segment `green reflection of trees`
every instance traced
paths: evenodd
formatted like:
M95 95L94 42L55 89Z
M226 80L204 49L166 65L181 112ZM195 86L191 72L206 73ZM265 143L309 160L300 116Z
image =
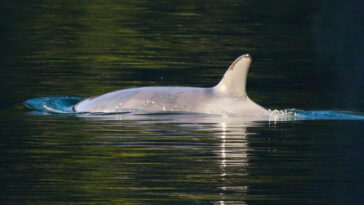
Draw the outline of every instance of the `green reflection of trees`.
M21 193L20 201L31 198L34 203L46 203L54 201L80 203L116 203L141 204L153 201L168 202L188 202L196 200L211 201L222 199L219 187L235 182L227 175L222 182L219 164L221 159L219 139L215 135L215 130L191 129L173 124L146 123L141 130L139 122L127 121L109 121L70 119L47 117L31 125L27 124L23 128L28 132L28 139L21 139L25 147L14 151L24 154L21 163L14 162L8 165L18 171L14 177L12 173L6 173L8 177L16 179L18 189L7 187L7 194L11 197ZM234 200L241 200L246 197L241 195L239 190L233 193L229 189L224 197ZM234 148L228 147L226 161L234 163L238 160L244 160L233 155L229 157L229 152L236 153ZM246 165L238 166L224 167L224 173L242 170ZM240 182L244 183L246 179L242 178ZM181 135L173 136L173 132ZM167 134L164 130L169 130ZM217 146L212 148L212 144Z
M32 92L33 96L62 95L91 96L122 88L150 85L170 85L211 86L219 81L226 68L236 57L246 52L251 52L259 56L264 65L257 63L250 73L249 79L278 78L284 73L288 76L290 72L272 72L272 70L289 68L289 65L281 66L276 64L281 60L273 58L279 54L290 55L289 59L300 60L302 53L311 55L310 36L306 25L309 20L305 12L309 11L312 4L292 3L285 1L278 5L265 1L260 2L250 1L219 1L212 3L208 1L128 1L109 0L105 1L44 1L38 0L31 3L22 4L8 3L15 13L20 7L23 12L22 18L14 24L17 29L16 35L24 40L17 47L19 51L26 51L24 55L15 55L17 63L21 58L26 65L19 68L10 78L29 79L27 85L32 83L32 87L26 86L19 80L19 87L29 87L28 94ZM303 18L296 18L297 24L286 17L296 13ZM299 49L300 56L292 57L293 49Z

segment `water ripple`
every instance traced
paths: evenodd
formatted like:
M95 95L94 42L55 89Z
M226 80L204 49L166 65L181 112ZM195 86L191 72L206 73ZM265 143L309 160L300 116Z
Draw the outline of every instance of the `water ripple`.
M75 104L76 104L84 98L76 97L71 97L64 96L60 97L43 97L30 99L25 101L24 104L27 107L35 111L46 113L71 114L81 114L86 115L92 117L99 116L97 117L104 116L103 117L116 120L121 118L125 118L125 116L119 116L125 114L131 114L135 120L149 118L155 116L164 117L162 116L166 115L168 119L168 115L183 115L187 117L191 114L199 115L201 114L182 112L149 112L138 110L133 110L129 109L124 112L112 113L79 113L75 112L73 108ZM292 109L274 110L270 110L270 117L262 121L284 121L307 120L363 120L364 116L357 114L348 112L340 111L321 110L307 111L296 109ZM237 119L248 121L250 120L241 115L237 116L228 116Z

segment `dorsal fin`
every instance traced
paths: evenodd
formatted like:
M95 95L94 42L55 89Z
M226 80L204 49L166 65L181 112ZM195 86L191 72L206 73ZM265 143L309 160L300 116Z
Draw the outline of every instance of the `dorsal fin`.
M247 97L246 90L246 84L248 71L252 60L251 56L248 54L246 54L239 57L233 62L225 73L221 81L213 88L221 92L223 92L233 96L240 97Z

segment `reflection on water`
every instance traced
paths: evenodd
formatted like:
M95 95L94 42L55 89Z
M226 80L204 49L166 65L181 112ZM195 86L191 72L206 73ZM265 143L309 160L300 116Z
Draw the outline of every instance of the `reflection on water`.
M223 122L218 125L221 126L221 134L220 138L221 142L220 148L221 148L219 152L221 156L221 173L220 175L222 180L224 181L226 177L233 175L244 177L248 175L247 171L244 167L248 166L248 161L247 148L248 150L246 135L246 128L242 127L231 127L225 122ZM248 186L244 185L240 185L238 186L228 186L218 187L223 191L220 195L222 196L224 191L231 191L243 194L241 195L246 197ZM234 172L228 173L234 167L240 167L240 172ZM218 204L225 204L225 201L219 201ZM242 200L241 204L245 204ZM240 204L240 203L235 202L236 204ZM230 133L227 132L229 129Z
M1 195L4 200L21 203L30 200L35 203L47 203L55 201L82 203L114 203L157 204L186 203L247 204L257 202L324 203L342 200L356 202L361 198L361 192L355 188L360 185L363 168L362 152L361 121L319 121L277 122L273 124L266 122L246 122L231 120L221 116L209 117L205 115L141 115L138 120L134 120L93 117L81 118L64 115L31 115L18 113L23 119L14 118L0 121L4 126L1 133L1 178ZM15 125L24 122L21 130ZM339 189L342 195L334 195Z

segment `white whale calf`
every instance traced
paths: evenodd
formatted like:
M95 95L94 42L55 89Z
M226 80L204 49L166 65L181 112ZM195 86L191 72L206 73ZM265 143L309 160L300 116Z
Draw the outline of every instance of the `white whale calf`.
M219 83L215 86L210 88L184 87L146 87L127 89L112 92L99 96L85 99L74 106L75 111L80 112L101 112L105 113L112 112L121 112L129 110L139 110L155 112L167 111L174 112L192 112L213 114L226 115L242 115L254 118L267 118L270 112L253 102L247 95L246 88L247 75L252 59L249 54L245 54L236 59L230 66Z

